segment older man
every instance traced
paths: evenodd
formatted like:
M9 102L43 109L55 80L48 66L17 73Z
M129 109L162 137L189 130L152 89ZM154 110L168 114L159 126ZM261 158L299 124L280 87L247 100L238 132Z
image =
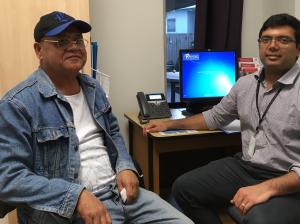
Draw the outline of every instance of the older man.
M41 17L34 30L35 43L34 48L41 66L27 79L7 93L0 102L0 201L18 206L18 215L20 223L86 223L90 224L125 223L173 223L184 224L193 222L153 193L140 188L135 167L126 149L119 131L117 120L113 114L104 92L97 82L89 76L78 73L85 65L87 56L86 49L88 42L83 38L82 33L90 32L91 28L89 24L61 12L53 12Z

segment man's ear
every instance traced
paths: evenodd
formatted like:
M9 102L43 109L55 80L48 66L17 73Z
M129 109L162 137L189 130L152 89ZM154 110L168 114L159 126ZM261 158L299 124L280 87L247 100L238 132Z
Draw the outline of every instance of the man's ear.
M300 53L300 44L298 44L297 43L296 48L298 52L298 54L296 58L296 62L298 60Z
M40 44L41 43L36 43L38 42L34 43L34 48L36 55L38 58L39 59L41 60L42 59L42 55L41 51L42 53L42 48Z
M300 44L299 42L296 46L296 47L299 53L300 51Z

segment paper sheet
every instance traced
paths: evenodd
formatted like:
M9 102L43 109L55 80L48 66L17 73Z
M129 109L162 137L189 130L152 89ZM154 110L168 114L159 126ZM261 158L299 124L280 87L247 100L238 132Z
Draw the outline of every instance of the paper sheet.
M231 122L231 123L224 127L220 128L222 130L226 133L230 134L231 133L239 132L241 131L240 126L240 120L235 120Z
M161 132L158 132L162 135L169 135L184 134L190 134L197 133L197 131L195 130L185 130L180 129L176 130L169 130Z

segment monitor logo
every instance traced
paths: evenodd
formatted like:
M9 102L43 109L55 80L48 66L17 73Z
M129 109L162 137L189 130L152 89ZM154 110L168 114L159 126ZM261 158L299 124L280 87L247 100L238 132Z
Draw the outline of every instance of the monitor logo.
M199 60L199 54L195 53L185 53L183 56L183 60L186 61L190 61Z

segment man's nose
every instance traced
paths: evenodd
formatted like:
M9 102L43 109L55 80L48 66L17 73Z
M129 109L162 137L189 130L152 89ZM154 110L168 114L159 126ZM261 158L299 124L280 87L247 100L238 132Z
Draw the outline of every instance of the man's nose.
M278 44L278 40L277 42L276 38L273 38L270 43L269 46L271 48L278 47L279 45Z
M78 48L79 47L76 41L70 41L68 48L74 47Z

